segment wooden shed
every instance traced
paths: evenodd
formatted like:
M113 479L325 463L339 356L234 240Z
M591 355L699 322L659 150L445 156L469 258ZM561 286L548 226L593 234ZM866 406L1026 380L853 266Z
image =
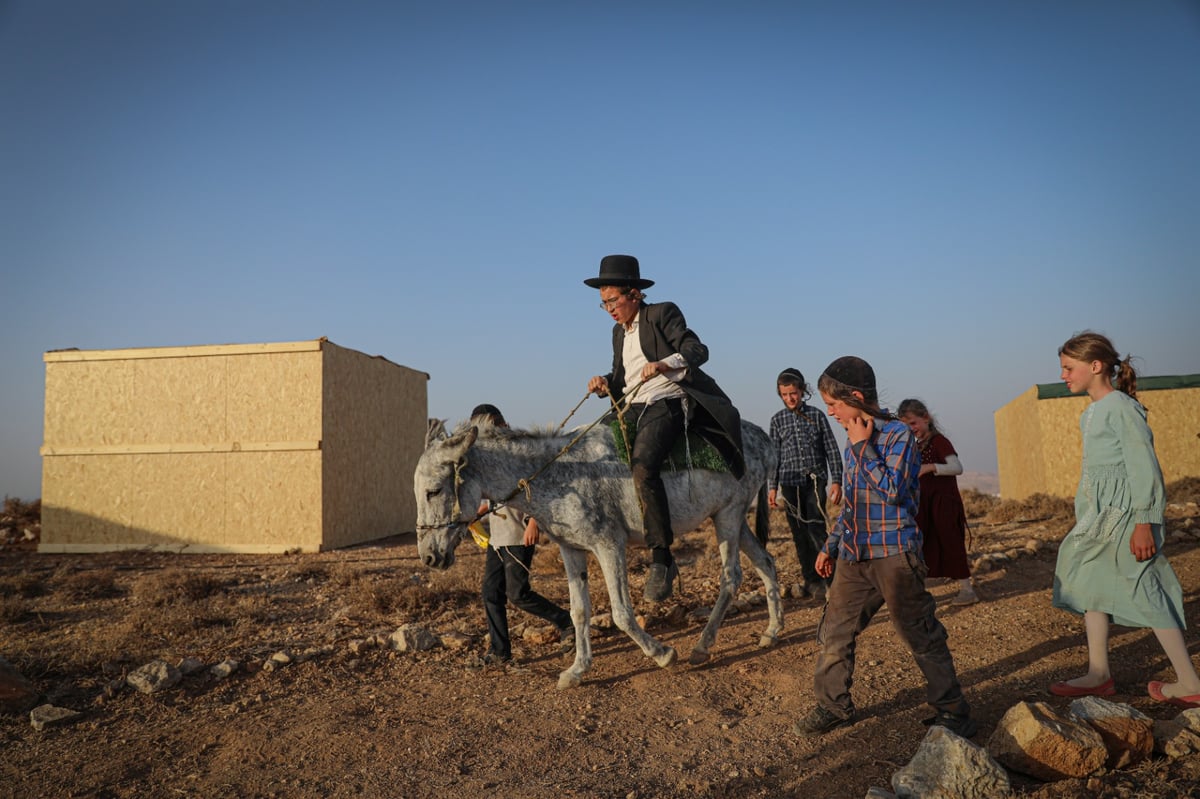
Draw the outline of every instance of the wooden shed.
M995 412L995 431L1001 496L1006 499L1022 499L1037 493L1066 497L1074 497L1080 475L1082 447L1079 419L1090 401L1087 395L1070 395L1063 383L1035 385ZM1138 378L1137 399L1149 410L1148 421L1154 435L1155 449L1167 484L1185 477L1200 477L1200 374Z
M327 550L412 530L416 521L411 477L423 448L427 419L427 374L321 340L299 342L109 350L69 350L46 352L41 552L91 552L134 548L177 551L266 553Z

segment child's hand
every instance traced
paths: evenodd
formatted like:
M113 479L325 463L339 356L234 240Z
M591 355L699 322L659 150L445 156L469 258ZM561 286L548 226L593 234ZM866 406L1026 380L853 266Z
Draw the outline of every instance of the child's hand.
M777 508L776 496L777 494L776 489L770 489L768 493L768 504L770 508Z
M1131 552L1137 561L1141 562L1149 559L1155 555L1156 549L1150 525L1146 523L1140 523L1135 526L1130 543Z
M833 563L825 551L820 551L817 556L814 567L818 575L827 579L833 574Z
M846 426L848 439L853 445L869 439L874 430L874 421L872 417L860 417L862 416L849 419Z

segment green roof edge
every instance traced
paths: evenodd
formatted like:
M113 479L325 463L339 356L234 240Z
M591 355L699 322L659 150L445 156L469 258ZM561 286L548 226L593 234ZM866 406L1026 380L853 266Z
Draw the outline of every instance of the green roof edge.
M1160 390L1195 388L1200 387L1200 374L1191 374L1187 375L1175 375L1139 377L1137 381L1137 392ZM1037 400L1062 398L1080 395L1070 393L1067 389L1065 383L1059 383L1037 384Z

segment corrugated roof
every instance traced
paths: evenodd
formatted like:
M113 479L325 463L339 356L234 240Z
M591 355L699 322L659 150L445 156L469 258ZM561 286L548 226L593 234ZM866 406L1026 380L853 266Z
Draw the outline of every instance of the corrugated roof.
M1144 391L1175 389L1200 388L1200 374L1178 375L1138 377L1136 390L1140 393ZM1038 400L1081 396L1068 391L1064 382L1044 384L1037 384L1037 396Z

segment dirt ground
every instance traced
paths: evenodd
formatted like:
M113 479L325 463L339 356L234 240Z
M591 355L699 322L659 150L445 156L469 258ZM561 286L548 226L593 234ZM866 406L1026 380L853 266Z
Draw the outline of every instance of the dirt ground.
M517 667L480 665L487 639L478 591L484 555L468 540L451 572L433 573L419 564L411 535L330 553L264 556L133 553L48 556L22 540L0 548L0 653L41 689L45 701L84 712L74 724L36 732L25 715L0 716L0 797L377 797L518 796L528 799L571 797L862 797L871 785L890 788L890 776L913 756L926 729L923 679L882 612L861 638L854 694L861 721L817 739L798 738L790 728L812 705L811 683L821 606L810 599L786 599L786 630L776 649L757 648L767 611L748 597L761 588L751 571L742 590L742 611L728 617L708 665L690 668L685 661L702 625L689 615L715 598L718 557L709 532L702 529L681 540L682 590L661 606L643 606L649 631L679 649L680 663L660 670L621 633L594 628L595 662L582 687L559 692L556 674L569 663L540 625L512 609ZM1077 675L1086 661L1081 621L1049 605L1056 544L1071 524L1067 502L989 504L981 495L972 498L972 555L998 553L977 574L981 604L953 607L954 585L931 586L981 731L974 741L984 745L1003 712L1022 699L1068 705L1045 690L1050 682ZM1098 778L1047 785L1013 774L1014 786L1022 796L1182 797L1198 795L1200 756L1156 761ZM1149 631L1113 628L1112 659L1121 700L1158 719L1177 714L1145 696L1145 681L1173 677ZM1169 554L1184 586L1189 619L1200 609L1199 480L1171 489ZM162 693L142 694L119 686L126 673L157 657L174 664L189 656L210 664L233 657L242 667L223 681L202 670ZM464 636L465 645L406 654L359 643L409 622ZM542 546L534 563L534 586L562 604L568 591L555 546ZM774 516L771 544L785 587L799 580L795 557L782 515ZM592 596L597 615L609 608L599 575L593 567ZM279 650L291 651L295 662L270 671L262 665ZM647 560L635 551L631 571L638 597Z

